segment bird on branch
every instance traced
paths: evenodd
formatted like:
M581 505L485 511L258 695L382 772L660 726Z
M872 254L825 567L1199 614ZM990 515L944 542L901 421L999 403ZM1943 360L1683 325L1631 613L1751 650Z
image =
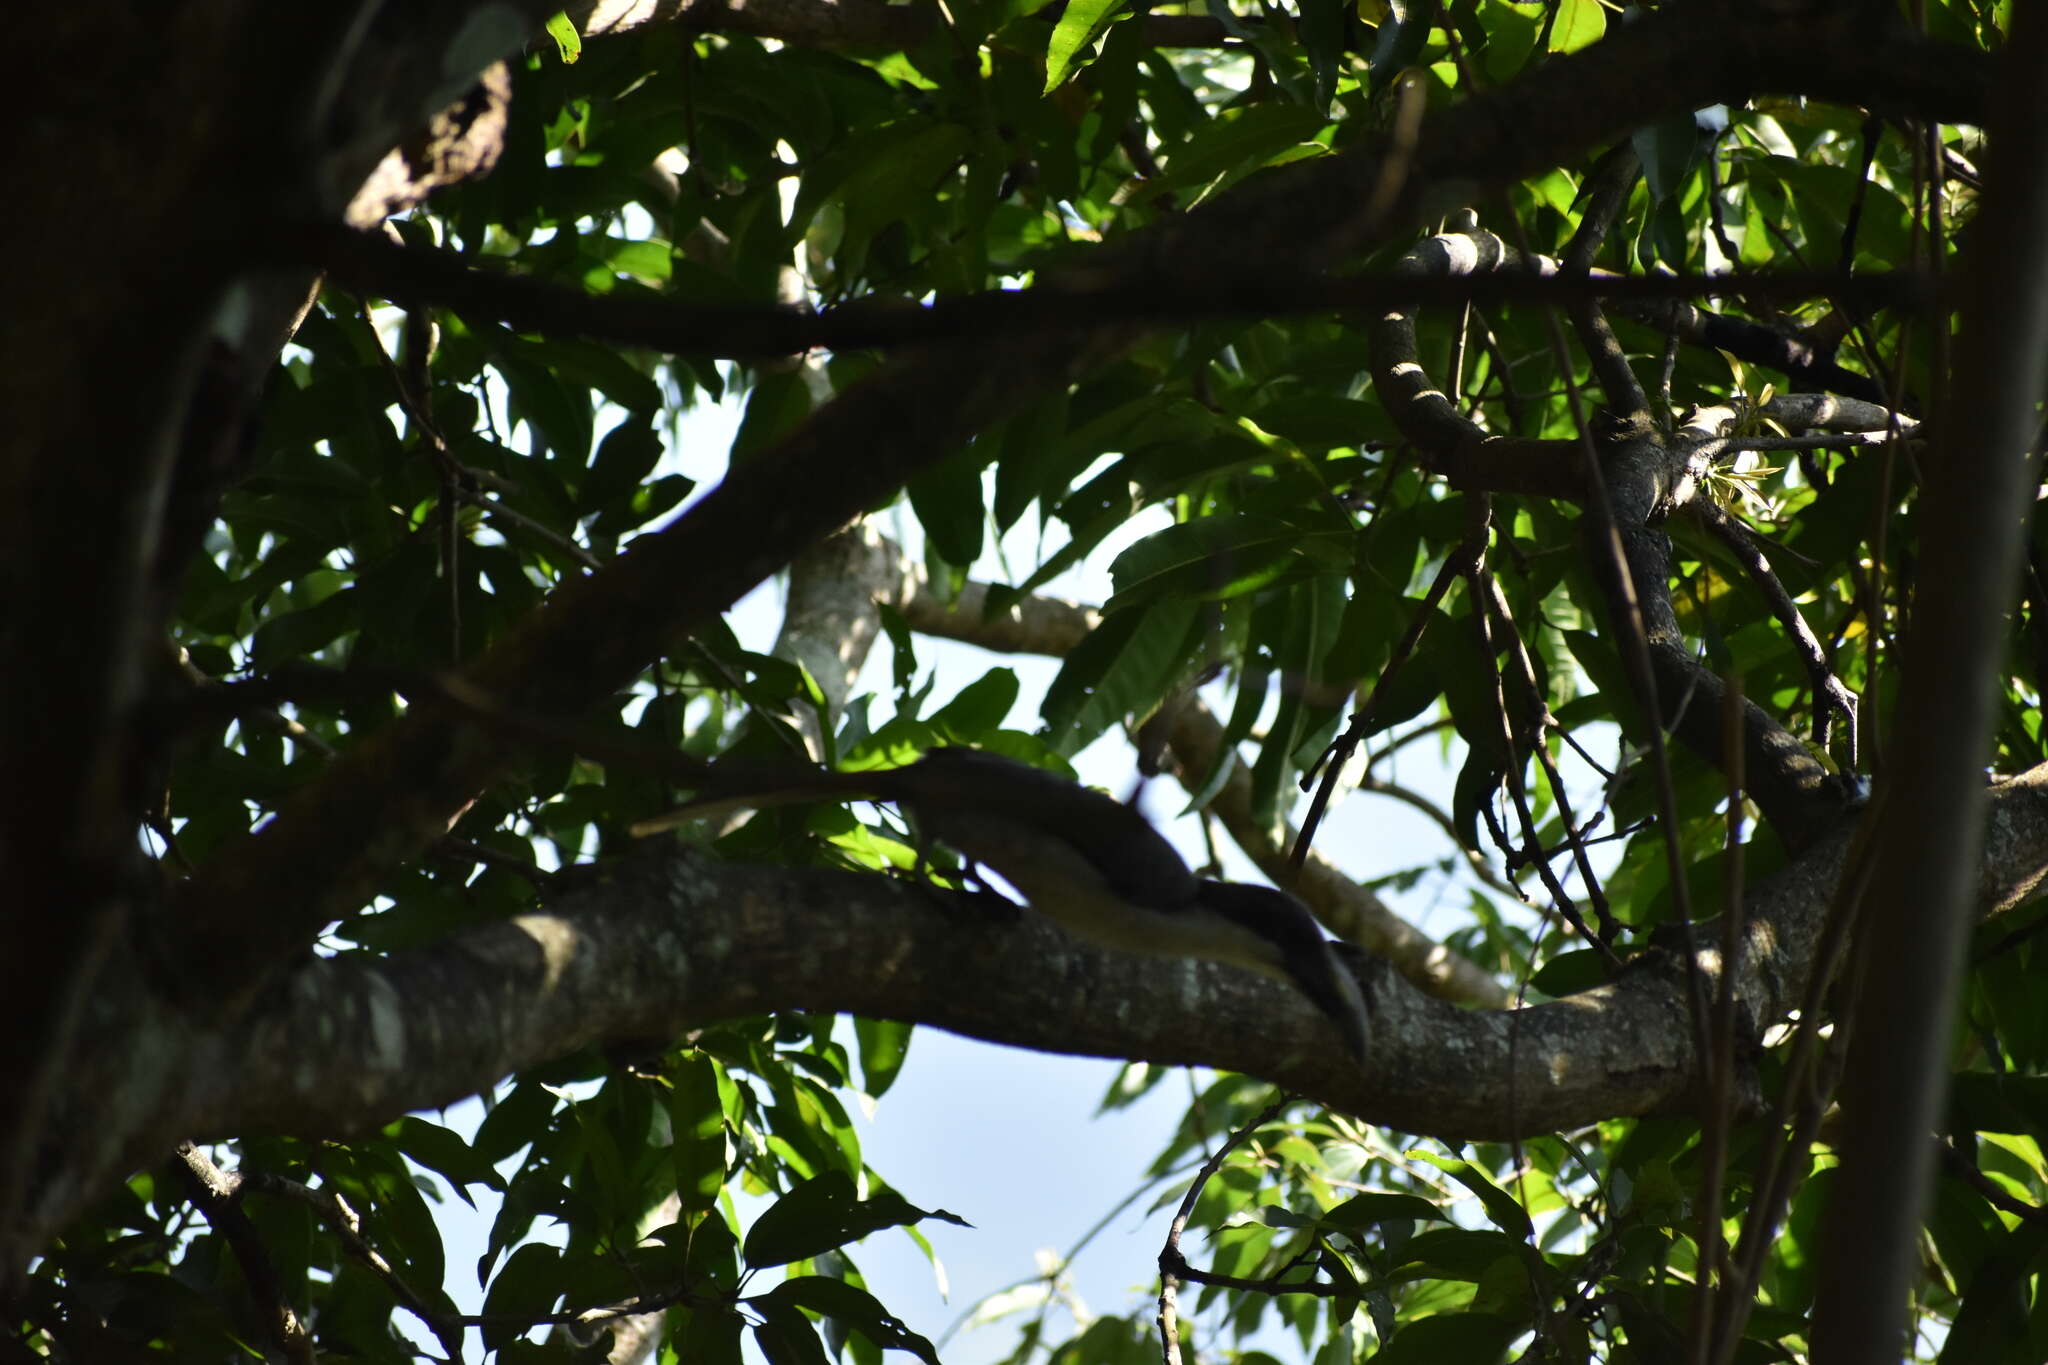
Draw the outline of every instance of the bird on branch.
M853 773L808 769L778 773L713 766L694 800L631 827L639 837L742 809L805 802L869 799L894 803L910 814L922 836L946 844L970 863L994 871L1032 907L1077 937L1120 952L1156 957L1201 959L1245 968L1294 985L1331 1020L1353 1058L1364 1059L1370 1019L1360 986L1306 907L1293 896L1273 888L1198 877L1141 813L1101 793L1013 759L965 748L940 748L906 767Z

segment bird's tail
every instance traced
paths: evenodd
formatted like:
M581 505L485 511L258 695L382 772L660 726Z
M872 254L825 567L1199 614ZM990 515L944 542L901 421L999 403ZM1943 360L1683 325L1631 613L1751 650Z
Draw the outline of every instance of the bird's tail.
M1212 911L1239 924L1262 940L1273 956L1268 970L1285 977L1330 1019L1354 1060L1364 1061L1370 1035L1370 1013L1356 977L1338 955L1309 910L1293 896L1273 888L1251 884L1204 880L1197 891L1197 901Z
M793 770L785 773L765 774L732 783L723 781L700 795L665 812L633 824L629 832L636 837L645 837L698 821L721 820L743 811L779 806L884 797L874 782L864 780L872 775L828 772L821 770Z

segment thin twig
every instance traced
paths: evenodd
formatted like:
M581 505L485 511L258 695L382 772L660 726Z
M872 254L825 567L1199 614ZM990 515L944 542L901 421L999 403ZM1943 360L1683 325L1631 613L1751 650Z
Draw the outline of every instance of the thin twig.
M1585 210L1562 258L1561 274L1571 277L1588 277L1598 252L1641 171L1632 144L1623 141L1601 157L1587 178ZM1582 294L1567 302L1567 311L1584 345L1611 412L1625 420L1648 419L1650 403L1596 299Z
M319 1358L307 1326L293 1306L260 1233L241 1204L241 1181L223 1172L189 1140L178 1144L175 1150L180 1174L187 1186L193 1202L210 1225L226 1240L281 1355L297 1365L312 1365Z
M1723 127L1714 134L1704 159L1710 227L1725 261L1732 264L1740 260L1740 253L1733 242L1726 225L1726 206L1723 200L1723 183L1720 165L1722 146L1731 125L1725 122Z
M1598 761L1578 740L1574 732L1552 717L1549 722L1550 726L1558 731L1560 737L1588 766L1601 775L1604 780L1611 783L1617 774ZM1592 822L1588 822L1589 828Z
M538 890L545 890L553 884L554 876L531 862L472 841L447 835L435 844L430 851L441 856L481 866L501 868L521 877Z
M1711 1365L1728 1365L1754 1302L1749 1293L1757 1283L1795 1184L1796 1154L1807 1152L1818 1127L1847 1038L1845 1025L1838 1024L1832 1037L1824 1042L1821 1035L1822 1002L1846 955L1875 863L1869 832L1879 825L1886 793L1881 785L1849 850L1812 957L1780 1091L1757 1164L1753 1193L1718 1301Z
M268 1173L239 1175L243 1187L293 1200L310 1209L335 1232L345 1250L385 1283L399 1303L433 1333L453 1363L463 1360L461 1323L455 1316L438 1314L363 1235L360 1216L333 1187L317 1189L298 1181Z
M1834 715L1840 714L1847 729L1847 768L1853 772L1858 766L1858 699L1832 671L1825 651L1746 526L1710 498L1696 497L1687 505L1691 512L1736 558L1790 636L1809 675L1815 693L1814 740L1824 751L1829 743ZM1731 770L1740 758L1730 758ZM1739 743L1740 731L1733 738Z
M1435 824L1450 838L1472 873L1485 885L1521 903L1529 904L1521 889L1493 868L1486 858L1466 846L1450 813L1422 794L1403 785L1375 777L1368 773L1357 782L1357 789L1363 792L1385 796L1410 806Z
M990 1292L963 1309L936 1339L934 1344L941 1351L969 1323L985 1304L998 1297L1032 1284L1047 1283L1049 1287L1100 1234L1154 1188L1171 1180L1170 1174L1141 1184L1108 1210L1057 1257L1057 1264L1050 1272L1010 1283Z
M448 538L453 537L455 523L447 504L450 499L477 507L485 516L512 524L543 541L592 572L604 567L601 560L587 550L530 517L480 492L482 476L457 459L426 408L423 396L415 396L378 336L367 299L358 299L362 315L371 332L374 347L399 397L400 404L419 433L421 444L433 455L442 474L444 492L443 533L444 572L452 582L458 577ZM456 599L451 596L451 611L456 610Z
M181 648L178 652L178 669L196 690L181 703L180 724L200 724L219 707L238 720L259 724L279 731L295 742L328 759L334 758L338 751L323 738L300 722L259 701L242 701L258 685L246 682L223 682L208 675L191 662L189 653Z
M1189 1266L1180 1250L1180 1240L1194 1206L1208 1180L1215 1175L1231 1151L1248 1139L1256 1130L1277 1116L1293 1096L1282 1093L1244 1126L1232 1134L1196 1173L1177 1210L1158 1259L1161 1277L1157 1322L1161 1335L1163 1358L1169 1365L1178 1365L1181 1359L1178 1326L1178 1287L1183 1279L1212 1284L1219 1280ZM1289 1285L1262 1291L1316 1293L1319 1287ZM1240 1282L1233 1287L1252 1288L1251 1284Z
M1695 1365L1706 1365L1711 1356L1716 1294L1728 1292L1722 1216L1732 1097L1734 1089L1735 978L1739 969L1742 940L1743 879L1742 866L1743 756L1740 743L1744 694L1740 675L1729 673L1724 682L1724 743L1728 752L1724 898L1717 994L1713 1013L1713 1050L1707 1065L1707 1108L1702 1138L1702 1186L1700 1198L1699 1262L1691 1323L1691 1344Z
M1659 370L1658 399L1655 411L1660 431L1668 437L1672 433L1674 407L1672 387L1679 350L1680 336L1675 326L1665 331Z
M1470 568L1474 628L1479 636L1480 658L1487 661L1487 681L1490 685L1497 732L1494 738L1501 745L1503 774L1522 834L1519 849L1509 848L1492 820L1488 821L1504 851L1534 865L1557 910L1582 939L1614 967L1621 965L1606 936L1588 925L1547 859L1540 856L1540 844L1527 794L1523 762L1517 750L1515 727L1508 715L1501 672L1490 664L1496 653L1492 632L1491 587L1482 553ZM1474 517L1483 526L1491 518L1483 510ZM1540 723L1532 727L1539 737L1535 747L1541 747ZM1484 494L1476 500L1483 509L1488 502Z
M1532 659L1498 580L1482 565L1478 572L1479 600L1507 634L1511 656L1529 707L1538 714L1527 744L1542 770L1558 811L1566 843L1571 850L1604 943L1611 944L1621 931L1587 855L1566 785L1549 752L1545 730L1556 723L1541 694Z
M1484 311L1474 306L1473 313L1480 327L1481 344L1489 357L1492 377L1498 381L1498 400L1507 420L1509 431L1522 435L1526 428L1524 399L1514 382L1513 370L1490 319ZM1475 395L1474 412L1479 403Z
M1468 572L1472 557L1483 551L1483 542L1476 546L1470 536L1447 557L1409 623L1409 627L1390 655L1363 706L1353 714L1345 732L1332 742L1318 761L1323 775L1290 856L1290 869L1298 875L1349 755L1367 736L1376 705L1400 669L1411 658L1429 622L1451 585ZM1315 778L1315 766L1301 778L1304 787Z
M2048 1218L2048 1208L2022 1200L1983 1172L1969 1156L1949 1141L1936 1139L1936 1148L1943 1165L1967 1183L1995 1207L2027 1221L2039 1222Z
M1377 767L1411 744L1455 727L1454 719L1441 717L1421 722L1413 728L1395 735L1381 748L1367 754L1364 766L1369 770Z

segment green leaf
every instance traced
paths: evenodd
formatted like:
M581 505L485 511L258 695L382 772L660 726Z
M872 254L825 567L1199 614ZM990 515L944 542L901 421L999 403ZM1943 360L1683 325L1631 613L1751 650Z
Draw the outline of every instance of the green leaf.
M553 1312L562 1295L561 1251L543 1243L528 1243L515 1250L491 1282L484 1301L483 1313L491 1320L479 1325L486 1350L496 1350L525 1335L531 1324Z
M1671 116L1637 130L1632 136L1633 145L1642 167L1646 184L1655 203L1661 205L1672 199L1681 189L1700 157L1702 138L1691 112Z
M605 509L616 499L626 497L653 471L663 452L663 445L648 419L629 416L612 428L601 441L589 473L579 487L577 502L580 515L589 515Z
M1457 1228L1443 1228L1422 1232L1404 1243L1394 1257L1396 1265L1417 1265L1433 1277L1477 1282L1501 1257L1536 1253L1527 1241L1498 1231Z
M684 1215L692 1222L713 1208L725 1178L727 1145L718 1063L700 1051L690 1051L676 1059L668 1101L672 1130L676 1188Z
M664 396L659 384L613 347L575 339L555 339L547 343L547 357L556 373L597 390L619 406L636 413L655 413L664 406Z
M1938 1360L1943 1365L1984 1362L1988 1365L2032 1365L2040 1352L2029 1332L2030 1284L2048 1262L2048 1224L2027 1220L1999 1236L1964 1288L1961 1307L1956 1314Z
M762 1319L753 1329L756 1343L768 1365L830 1365L830 1360L815 1328L801 1310L787 1303L752 1301Z
M1257 169L1282 152L1316 138L1327 122L1319 111L1287 102L1268 102L1223 111L1195 136L1171 152L1165 164L1164 185L1187 188L1234 180Z
M1533 1228L1527 1213L1514 1196L1494 1183L1490 1175L1466 1160L1443 1156L1421 1149L1410 1149L1408 1155L1436 1166L1477 1195L1490 1220L1497 1227L1511 1236L1521 1239L1533 1237Z
M1108 616L1066 659L1047 692L1042 709L1048 743L1063 756L1071 756L1124 717L1148 715L1167 695L1187 658L1202 608L1197 602L1168 599Z
M749 398L744 416L731 447L730 462L736 467L769 448L803 422L812 410L811 396L803 376L795 371L763 375Z
M990 670L961 690L948 702L930 716L934 730L950 735L962 742L972 742L1001 726L1015 707L1020 696L1017 674L1006 666Z
M915 1223L928 1217L967 1226L964 1220L942 1210L922 1210L887 1190L868 1201L857 1199L852 1179L843 1172L829 1171L797 1186L760 1215L748 1233L744 1245L744 1259L749 1267L759 1269L803 1259L836 1248L883 1228Z
M1425 1199L1414 1195L1387 1193L1364 1193L1353 1197L1335 1206L1323 1215L1321 1221L1327 1224L1351 1227L1365 1227L1388 1221L1407 1220L1426 1222L1450 1222L1451 1214Z
M1376 1365L1437 1365L1449 1361L1496 1361L1514 1340L1528 1329L1524 1322L1474 1313L1421 1317L1402 1326L1391 1341L1373 1358Z
M339 637L358 628L357 607L354 589L343 589L311 607L272 618L256 631L251 650L251 666L259 672L267 672L289 662L306 658L324 649Z
M1298 34L1314 80L1313 109L1318 112L1326 111L1335 89L1340 62L1345 50L1345 20L1349 5L1346 0L1301 0Z
M1259 427L1308 448L1355 447L1370 439L1387 439L1393 432L1382 408L1366 400L1310 391L1290 392L1257 409L1254 420Z
M501 328L478 333L489 339L493 366L505 378L513 421L527 420L537 435L536 447L544 446L560 458L579 466L587 459L592 436L592 421L588 390L572 391L549 366L551 343L530 343Z
M439 1286L444 1278L444 1251L439 1230L414 1178L395 1149L385 1142L363 1141L344 1152L326 1166L327 1178L361 1213L388 1257L403 1263L402 1272L426 1285Z
M407 1115L387 1126L384 1132L396 1148L417 1164L446 1176L459 1197L474 1207L467 1188L470 1184L481 1184L496 1191L504 1191L505 1182L492 1165L454 1131L415 1116Z
M908 1046L915 1028L907 1022L856 1018L854 1022L855 1034L860 1046L860 1058L863 1087L870 1097L879 1099L893 1084L907 1059Z
M530 1082L521 1082L491 1106L478 1128L471 1147L482 1160L494 1164L503 1161L544 1134L557 1104L556 1097L543 1086Z
M746 1325L737 1312L722 1305L703 1305L692 1308L672 1310L670 1317L671 1328L669 1340L676 1347L675 1356L662 1355L663 1360L687 1361L694 1365L741 1365L745 1358L742 1343L743 1331Z
M856 275L869 270L868 256L879 233L897 223L921 224L939 211L938 187L975 148L975 133L965 125L919 116L900 119L845 141L806 172L791 217L792 231L828 221L821 212L827 204L837 202L841 214L836 249L842 271Z
M1592 948L1556 954L1531 978L1531 986L1553 998L1561 998L1604 984L1608 976L1602 956Z
M981 553L987 514L984 506L982 472L986 453L977 446L955 453L911 480L906 493L929 542L948 563L964 568L973 565Z
M790 1278L765 1295L746 1301L762 1311L765 1305L785 1305L817 1312L861 1333L878 1347L906 1351L931 1365L938 1365L938 1357L930 1341L910 1329L866 1291L839 1279L815 1275Z
M696 487L696 482L683 474L663 476L635 489L623 504L617 504L601 513L592 524L591 536L618 536L651 522L664 515L689 496Z
M1369 59L1369 92L1376 97L1404 70L1411 66L1420 55L1438 11L1436 5L1418 0L1388 0L1385 15L1378 25L1373 51Z
M1574 660L1587 672L1603 701L1612 706L1626 733L1639 743L1642 735L1640 709L1634 704L1633 691L1626 670L1612 644L1604 637L1589 631L1562 631Z
M1253 810L1255 818L1266 822L1279 818L1281 790L1298 766L1298 755L1304 738L1325 723L1331 714L1327 704L1309 704L1306 684L1321 677L1321 665L1342 621L1342 580L1333 575L1294 583L1284 594L1275 595L1261 612L1263 624L1255 625L1255 633L1271 632L1275 615L1278 619L1278 639L1272 646L1283 677L1294 681L1281 689L1279 705L1253 769Z
M582 52L581 36L574 23L565 12L558 12L546 22L546 30L556 43L560 57L565 64L573 64L579 60Z
M1484 0L1483 11L1488 37L1484 58L1486 74L1495 82L1505 81L1521 71L1533 50L1540 33L1545 7L1540 3L1517 3L1513 0Z
M1055 26L1047 47L1047 77L1041 93L1048 94L1061 84L1078 61L1081 53L1109 23L1123 0L1071 0Z
M1281 519L1247 512L1206 517L1172 526L1134 543L1113 562L1110 572L1116 593L1103 608L1108 613L1167 596L1193 600L1219 600L1239 596L1269 585L1290 572L1347 568L1350 532L1313 532Z
M1606 26L1605 14L1599 0L1559 0L1556 20L1552 27L1549 48L1554 54L1575 51L1596 41L1604 34Z

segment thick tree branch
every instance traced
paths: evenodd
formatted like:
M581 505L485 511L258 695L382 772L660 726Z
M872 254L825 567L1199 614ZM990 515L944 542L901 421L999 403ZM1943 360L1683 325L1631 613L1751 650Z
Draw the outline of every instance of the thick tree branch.
M669 353L756 359L786 356L818 348L840 351L995 338L1019 332L1126 324L1153 326L1437 304L1572 301L1596 296L1658 302L1736 290L1788 303L1845 291L1864 307L1918 308L1926 302L1921 282L1909 272L1854 277L1784 272L1739 276L1597 276L1561 279L1553 273L1400 274L1385 276L1235 270L1174 276L1156 271L1141 281L1068 287L1060 284L952 296L929 304L860 300L816 310L788 303L712 305L631 289L602 295L501 269L477 267L457 252L397 244L381 234L313 223L279 233L267 249L284 263L322 267L333 281L356 292L405 304L447 307L467 317L499 321L518 330L595 339Z
M882 0L599 0L569 9L586 37L613 36L653 23L672 23L688 31L742 33L802 46L905 50L938 34L942 17L936 7L886 3ZM1215 18L1195 15L1145 15L1139 19L1146 45L1165 47L1216 47L1232 40L1230 32ZM1237 24L1256 30L1265 27L1260 17L1239 17ZM1049 23L1053 14L1041 10L1040 17Z
M919 888L871 875L740 866L662 844L538 913L468 931L443 945L386 958L309 960L288 976L246 1024L196 1040L176 1070L177 1121L199 1134L282 1130L309 1136L357 1131L408 1110L446 1104L519 1069L607 1040L669 1036L719 1020L792 1007L917 1020L971 1035L1042 1050L1213 1065L1238 1070L1407 1132L1469 1137L1526 1135L1692 1104L1695 1071L1680 968L1662 953L1637 960L1615 983L1554 1003L1517 1011L1469 1011L1428 998L1381 962L1362 969L1376 1028L1365 1066L1352 1066L1320 1014L1294 991L1228 968L1126 957L1074 942L1036 914L995 922ZM1742 1036L1754 1039L1796 1000L1849 840L1834 836L1751 893L1735 997ZM1995 838L1980 869L1986 910L2014 903L2048 875L2048 766L1991 791ZM1718 953L1700 953L1703 970L1715 972Z
M1285 987L1221 968L1120 957L1073 943L1035 915L994 922L882 877L740 867L663 854L656 850L562 898L546 913L521 917L389 959L309 959L267 991L244 1022L213 1022L156 1003L143 965L123 955L96 1010L133 1028L130 1048L86 1053L49 1137L24 1234L40 1242L120 1173L147 1162L178 1136L265 1130L341 1135L378 1124L402 1111L447 1103L513 1072L608 1039L635 1040L784 1006L910 1018L1035 1049L1210 1063L1247 1071L1410 1131L1476 1135L1540 1131L1684 1104L1693 1071L1676 962L1647 958L1610 986L1535 1011L1473 1013L1429 999L1381 962L1365 965L1376 1042L1363 1072L1346 1063L1320 1012ZM1804 856L1750 896L1735 995L1740 1037L1753 1038L1798 1000L1849 840L1844 830ZM2048 880L2048 765L1993 788L1977 896L1989 915L2015 908Z
M1725 316L1677 299L1619 301L1612 310L1621 316L1691 344L1723 350L1748 363L1776 370L1798 387L1819 389L1876 403L1885 402L1884 385L1870 376L1846 369L1834 359L1833 350L1758 322Z

